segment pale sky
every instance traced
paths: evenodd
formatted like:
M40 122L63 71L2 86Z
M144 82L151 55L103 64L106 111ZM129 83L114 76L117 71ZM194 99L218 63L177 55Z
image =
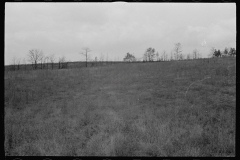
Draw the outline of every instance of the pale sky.
M82 47L88 47L91 49L90 56L93 60L97 56L99 60L101 54L106 58L108 54L108 60L122 60L127 52L134 54L137 59L142 57L147 48L152 47L161 55L165 49L169 57L175 43L181 43L183 54L192 53L193 49L198 49L204 58L208 56L211 46L220 49L227 47L232 47L236 48L236 3L135 3L115 2L113 3L5 3L5 64L11 64L13 57L23 60L24 57L27 61L27 56L30 49L41 49L46 56L54 54L57 59L63 55L69 61L83 61L85 57L78 53L83 52Z

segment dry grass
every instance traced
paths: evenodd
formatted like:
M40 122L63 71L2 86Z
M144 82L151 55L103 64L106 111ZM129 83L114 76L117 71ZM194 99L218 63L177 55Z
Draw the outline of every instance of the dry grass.
M9 72L5 74L5 155L36 155L83 156L191 156L195 157L202 156L235 156L236 92L236 62L235 58L225 59L211 60L210 63L204 60L173 62L126 64L119 64L102 67L62 70L46 70L15 72Z

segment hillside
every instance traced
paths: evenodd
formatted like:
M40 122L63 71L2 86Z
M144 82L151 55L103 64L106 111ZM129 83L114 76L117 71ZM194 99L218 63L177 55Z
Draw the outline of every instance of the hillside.
M236 58L219 58L204 60L178 61L151 63L126 63L97 67L54 70L18 71L5 73L5 115L5 155L33 155L84 156L167 156L235 156L236 103Z

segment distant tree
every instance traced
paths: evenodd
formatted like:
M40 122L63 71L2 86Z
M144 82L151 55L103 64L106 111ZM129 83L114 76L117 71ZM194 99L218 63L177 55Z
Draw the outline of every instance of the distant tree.
M49 57L47 55L44 59L44 69L46 64L46 66L47 70L48 68L48 63Z
M202 58L202 56L199 50L197 56L198 59Z
M12 70L15 71L15 68L17 61L16 57L13 57L12 60Z
M144 56L147 62L148 61L153 61L153 60L155 56L155 49L150 47L151 48L149 48L145 51Z
M191 58L191 54L189 54L191 53L187 54L187 60L190 60Z
M229 56L229 49L227 47L223 50L222 55L222 56L226 57Z
M166 61L166 51L165 50L163 51L162 60L165 61Z
M235 48L230 48L229 51L228 55L229 54L231 56L236 56L236 52Z
M175 53L175 60L178 60L179 59L179 55L182 51L182 48L181 43L176 43L175 46L174 51L175 51L174 55Z
M30 50L28 55L29 59L29 60L32 64L34 69L37 69L37 64L40 60L41 62L41 60L43 56L43 52L41 50L37 49L34 49Z
M213 56L216 57L221 57L221 51L219 50L215 50Z
M157 51L156 56L158 62L159 60L159 53Z
M85 47L82 49L86 52L84 53L79 53L82 54L86 57L86 68L87 66L88 56L88 52L92 51L87 47Z
M102 63L104 60L104 56L101 52L100 59L99 59Z
M185 56L184 54L180 53L179 56L179 60L184 60Z
M17 69L20 70L20 66L21 60L20 58L16 60L17 65Z
M23 58L22 63L23 65L24 63L24 68L26 71L26 62L25 58Z
M49 59L51 63L52 68L53 70L55 58L54 54L53 54L49 56Z
M213 47L210 49L210 53L208 55L209 58L215 57L214 54L216 49Z
M193 59L197 59L198 58L198 54L200 52L196 49L194 49L192 55Z
M43 69L43 65L45 57L44 56L43 54L41 58L40 57L41 69Z
M171 55L170 59L172 62L173 58L173 54L171 50Z
M59 69L67 68L67 62L65 56L63 56L59 58Z
M131 62L136 61L136 59L134 55L129 53L126 53L128 54L124 57L126 58L123 58L123 61Z
M165 61L168 61L168 54L165 54Z

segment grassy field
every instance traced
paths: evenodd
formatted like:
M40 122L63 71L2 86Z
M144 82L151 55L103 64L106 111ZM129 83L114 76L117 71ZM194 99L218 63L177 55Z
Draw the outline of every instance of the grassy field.
M153 63L117 64L109 66L74 69L25 71L9 72L5 73L5 145L5 155L19 156L23 155L62 156L195 156L235 156L236 103L236 58L220 58L220 59L164 62Z

